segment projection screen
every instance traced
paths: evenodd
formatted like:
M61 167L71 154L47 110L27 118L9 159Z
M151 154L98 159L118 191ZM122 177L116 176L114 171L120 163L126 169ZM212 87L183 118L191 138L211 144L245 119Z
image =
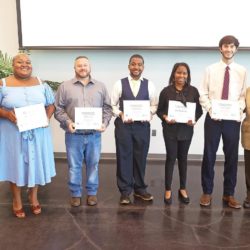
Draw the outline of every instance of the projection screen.
M76 48L95 49L197 49L204 49L217 48L219 39L226 34L235 35L240 41L241 48L250 49L249 18L248 0L239 0L236 2L232 0L179 0L177 1L169 0L60 0L17 0L17 8L19 39L19 48L34 49Z

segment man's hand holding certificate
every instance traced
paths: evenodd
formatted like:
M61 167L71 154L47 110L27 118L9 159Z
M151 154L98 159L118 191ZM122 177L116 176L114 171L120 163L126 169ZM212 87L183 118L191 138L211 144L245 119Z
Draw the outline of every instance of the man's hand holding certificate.
M187 123L190 121L192 121L193 125L195 122L195 117L196 105L195 103L187 102L185 107L184 104L178 101L169 100L168 113L168 119L169 121L174 120L175 122L182 123Z
M125 100L123 101L124 113L124 121L132 120L133 121L149 121L151 120L150 107L150 101L148 100Z
M37 128L41 127L45 127L48 126L48 119L46 113L45 108L43 104L34 104L36 105L32 105L14 109L17 120L17 125L19 129L20 133L21 132Z
M89 129L94 130L92 129L98 130L102 128L102 108L96 107L76 107L75 110L75 129Z
M240 121L241 119L241 117L239 103L238 101L220 100L212 100L212 108L211 117L212 119L223 120L231 120Z

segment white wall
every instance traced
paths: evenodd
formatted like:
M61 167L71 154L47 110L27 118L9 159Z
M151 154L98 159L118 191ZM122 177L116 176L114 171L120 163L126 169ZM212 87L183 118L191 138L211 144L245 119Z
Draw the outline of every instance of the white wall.
M16 1L14 0L0 0L0 7L1 11L0 18L0 29L1 33L0 40L0 50L4 53L8 52L7 53L12 56L15 55L18 51L18 34L17 27L16 6Z
M108 89L110 92L115 81L128 74L127 66L129 57L134 53L139 53L143 55L145 60L145 66L144 75L155 83L159 93L167 83L172 67L175 62L184 61L190 65L192 77L192 85L199 86L205 67L210 64L219 60L220 56L219 51L203 51L153 50L136 51L126 50L91 50L87 51L79 50L66 50L62 51L57 50L53 51L30 51L34 69L34 75L39 75L41 78L56 81L62 81L70 78L74 75L73 66L74 58L79 55L85 55L90 58L92 65L92 73L93 77L106 83ZM0 16L0 28L1 32L0 43L0 50L7 52L12 56L17 52L18 46L16 17L15 0L0 0L0 8L4 10ZM161 130L161 124L159 118L155 116L151 124L151 128L157 130L157 137L151 137L150 153L155 153L164 154L165 150ZM203 152L203 126L204 114L195 127L195 132L190 150L190 154L197 154L201 155ZM102 153L114 153L115 151L113 118L107 130L103 135ZM52 120L51 124L53 133L54 147L55 152L65 152L64 139L64 134L55 120ZM239 51L236 57L237 62L244 65L249 71L250 67L250 51ZM244 153L240 146L240 154ZM218 153L222 154L221 147Z
M74 58L80 55L85 55L90 58L92 65L92 73L93 77L102 81L106 84L107 88L111 92L114 82L128 74L128 61L130 56L134 53L140 53L145 58L145 66L144 75L155 83L158 93L167 84L170 73L175 62L186 61L191 67L192 85L199 86L205 67L210 64L219 60L220 56L219 51L176 51L148 50L140 51L114 50L106 51L92 50L88 51L78 50L72 50L58 51L31 51L31 56L34 68L34 73L44 79L58 81L62 81L70 78L74 76L73 65ZM157 137L151 137L150 153L158 154L165 154L165 149L161 129L161 123L159 118L155 116L151 124L151 128L157 130ZM190 154L203 154L203 123L205 115L204 114L195 127L195 131L193 141L190 150ZM114 129L113 122L113 118L107 130L103 135L103 144L102 151L105 153L115 153ZM56 152L65 152L63 132L58 127L57 121L53 121L53 134ZM250 67L250 51L239 51L236 57L236 61L244 65L249 69ZM240 154L244 153L240 146ZM221 147L218 153L222 154Z

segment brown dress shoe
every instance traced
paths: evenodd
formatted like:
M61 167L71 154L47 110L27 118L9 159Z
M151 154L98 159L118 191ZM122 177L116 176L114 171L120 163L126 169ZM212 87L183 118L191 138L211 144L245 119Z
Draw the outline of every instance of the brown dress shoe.
M71 197L71 199L70 203L72 207L77 207L81 205L81 198L79 197Z
M241 208L241 204L232 196L223 196L223 200L226 205L231 208L239 209Z
M94 195L88 195L87 198L87 205L91 206L95 206L97 203L97 197Z
M200 199L200 205L203 206L207 207L211 205L211 201L212 199L211 195L207 194L202 194L201 198Z

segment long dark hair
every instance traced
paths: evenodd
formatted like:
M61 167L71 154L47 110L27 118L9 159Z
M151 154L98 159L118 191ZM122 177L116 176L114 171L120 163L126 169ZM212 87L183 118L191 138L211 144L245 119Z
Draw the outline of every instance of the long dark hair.
M173 67L169 80L169 85L173 85L174 83L174 75L176 71L179 66L184 66L187 70L188 75L185 85L189 86L191 82L191 74L190 69L187 63L181 62L177 63L173 66Z

